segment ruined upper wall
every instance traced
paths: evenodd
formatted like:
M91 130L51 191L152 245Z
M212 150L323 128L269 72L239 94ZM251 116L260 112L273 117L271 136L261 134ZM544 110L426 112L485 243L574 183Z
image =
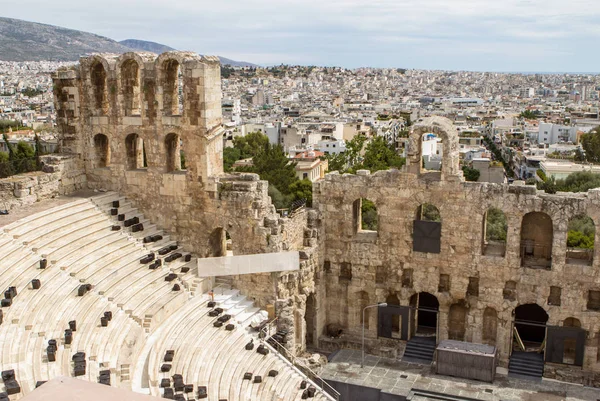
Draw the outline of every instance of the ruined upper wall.
M80 64L73 68L59 71L53 76L57 121L61 134L59 143L62 152L80 154L84 161L87 174L99 173L99 181L111 181L115 176L100 178L107 175L97 169L129 170L154 167L166 172L179 171L179 150L184 150L187 168L195 181L207 182L209 176L222 173L222 149L220 64L217 57L175 51L163 53L158 58L155 54L130 52L121 55L97 54L80 59ZM168 159L169 151L176 147L176 162ZM138 157L141 163L134 165L129 159Z

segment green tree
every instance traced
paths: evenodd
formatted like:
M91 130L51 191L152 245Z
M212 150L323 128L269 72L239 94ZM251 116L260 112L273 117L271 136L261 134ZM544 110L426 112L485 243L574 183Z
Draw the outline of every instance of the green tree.
M260 132L253 132L243 136L234 138L233 143L235 148L239 149L240 153L240 159L252 158L265 149L265 146L269 144L269 140L267 136Z
M600 127L597 127L588 133L581 136L581 144L585 152L585 158L587 161L596 163L600 162Z
M290 185L290 194L292 197L292 201L301 200L303 199L306 200L306 207L312 207L312 182L306 178L302 180L298 180L294 182Z
M466 181L474 181L474 182L478 181L478 180L480 176L480 171L471 167L467 166L463 166L462 168Z
M285 154L281 145L272 145L267 142L263 149L253 157L253 171L259 174L260 178L268 181L270 185L274 185L282 194L286 195L290 194L291 186L294 182L298 180L295 170L296 163L291 163Z
M491 240L496 241L506 241L508 225L507 222L506 217L502 211L496 208L490 208L487 213L486 218L486 240L489 241Z
M363 230L367 230L378 231L378 215L377 210L375 205L372 201L363 198L361 201L361 227Z
M417 216L417 220L420 220L436 222L441 222L441 216L438 209L434 205L427 203L420 205L418 213L420 214Z
M353 169L355 171L359 169L369 169L372 173L381 170L386 170L390 168L400 168L406 163L405 159L397 154L394 148L385 141L384 137L378 136L368 143L365 150L363 161L360 165L356 165Z
M361 153L367 138L362 135L357 135L351 140L346 142L346 150L344 153L336 154L329 154L324 157L328 160L328 171L338 171L342 173L346 171L359 163L361 159Z
M231 147L227 147L223 149L223 159L224 171L228 172L232 171L232 167L235 162L241 159L241 151L239 148Z

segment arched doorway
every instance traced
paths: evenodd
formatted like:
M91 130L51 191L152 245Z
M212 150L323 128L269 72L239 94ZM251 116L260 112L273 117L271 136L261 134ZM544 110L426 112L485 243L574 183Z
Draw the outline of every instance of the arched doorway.
M548 320L548 315L543 308L536 304L526 304L524 305L519 305L515 310L514 316L515 320L515 327L526 351L539 351L543 344L546 337L546 324Z
M233 254L232 244L232 240L228 232L224 228L221 227L214 229L209 238L207 257L211 257L232 256Z
M551 217L545 213L541 212L529 212L523 218L521 228L521 261L523 267L547 269L551 269L552 253L553 231L553 223Z
M426 292L420 292L422 293L414 294L410 299L410 304L415 310L415 316L413 320L412 334L416 336L431 336L435 337L437 332L437 325L439 306L439 302L435 296Z

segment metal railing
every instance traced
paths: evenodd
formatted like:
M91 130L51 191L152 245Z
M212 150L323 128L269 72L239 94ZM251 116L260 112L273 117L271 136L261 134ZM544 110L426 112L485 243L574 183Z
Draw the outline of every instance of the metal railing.
M267 341L265 341L265 345L271 348L287 360L303 374L324 393L337 401L340 399L340 393L338 392L322 378L307 366L302 363L288 350L281 344L274 339L271 338Z

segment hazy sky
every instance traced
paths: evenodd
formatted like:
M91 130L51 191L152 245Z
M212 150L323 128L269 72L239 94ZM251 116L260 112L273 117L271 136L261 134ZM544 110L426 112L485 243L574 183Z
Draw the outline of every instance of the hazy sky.
M121 0L71 1L20 0L0 8L2 16L18 18L92 32L118 40L133 38L159 42L181 50L189 50L267 65L284 63L355 67L359 66L498 71L549 71L600 72L599 40L600 36L600 1L594 0L332 0Z

